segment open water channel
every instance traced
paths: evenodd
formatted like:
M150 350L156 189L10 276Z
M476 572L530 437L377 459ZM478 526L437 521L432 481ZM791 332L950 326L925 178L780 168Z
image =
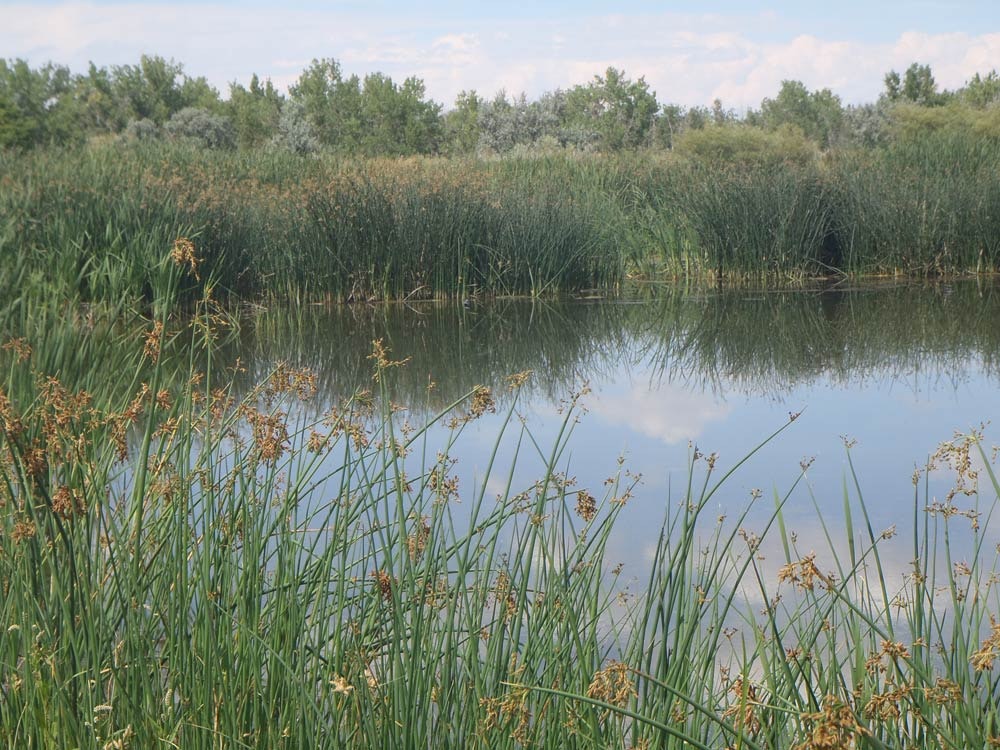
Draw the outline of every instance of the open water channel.
M917 492L912 478L942 442L983 427L986 454L1000 433L989 421L1000 412L1000 286L980 281L919 285L841 285L822 289L783 291L738 290L685 292L667 289L623 300L513 301L475 302L468 306L434 303L259 310L224 355L242 358L249 379L261 377L279 360L311 368L319 375L319 399L307 408L319 413L360 387L371 387L371 343L382 338L394 359L409 359L390 381L394 400L410 406L409 420L417 423L479 384L493 389L498 411L469 424L452 450L463 500L484 486L491 497L503 493L520 423L509 429L493 474L485 472L509 403L506 376L531 369L532 377L520 392L516 410L540 448L552 447L562 426L561 403L585 384L591 389L558 467L600 500L605 496L604 480L617 471L619 455L627 468L641 477L608 553L639 579L650 560L667 507L683 500L693 453L718 454L715 472L719 477L794 414L801 415L722 485L705 514L735 516L746 508L756 490L763 492L744 524L755 533L806 467L805 475L784 506L785 520L801 551L816 550L819 563L843 542L846 496L858 532L862 497L876 534L896 526L898 534L882 551L890 575L905 575L914 556L912 529L930 503L944 501L956 475L944 465L921 478ZM981 493L954 497L958 507L980 513L980 531L956 535L957 556L981 534L992 550L1000 538L1000 521L988 516L996 494L973 453ZM528 488L542 469L542 454L523 441L513 489ZM428 433L429 460L448 437L444 425Z

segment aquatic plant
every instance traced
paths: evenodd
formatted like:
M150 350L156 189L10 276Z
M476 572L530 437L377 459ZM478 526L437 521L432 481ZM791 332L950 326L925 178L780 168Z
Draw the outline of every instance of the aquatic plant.
M838 747L979 747L997 743L997 560L985 541L1000 490L982 434L961 435L941 446L931 465L954 476L953 491L938 501L930 497L923 472L914 476L911 574L893 581L882 557L903 530L872 528L858 477L848 476L842 543L829 518L820 517L829 548L802 549L783 512L800 483L774 495L762 526L749 528L750 510L768 501L756 490L736 504L732 477L757 449L731 466L695 450L686 482L665 498L666 516L649 570L625 572L609 555L609 540L640 496L637 477L611 456L604 487L576 486L567 459L585 388L568 397L556 440L545 446L517 417L518 396L531 374L511 376L493 455L475 487L462 482L453 456L467 426L497 408L496 387L477 386L424 422L411 422L393 398L391 373L406 366L379 340L370 346L371 384L319 415L308 406L318 382L310 371L278 364L242 393L213 357L218 323L207 300L186 324L154 300L161 313L100 368L121 374L124 386L91 392L41 369L58 343L13 337L0 346L0 574L4 635L0 642L0 739L8 746L141 747L164 743L187 747L564 746L807 748ZM179 244L168 255L166 294L202 269ZM536 481L520 485L498 458L504 439L515 447L515 460L540 466ZM709 509L725 494L735 508L733 518L715 518ZM430 443L430 426L451 425L441 444ZM972 554L954 555L958 535L970 536Z
M0 246L12 262L0 281L3 296L76 294L88 302L129 299L138 307L162 295L161 248L182 236L195 241L205 274L179 288L177 304L191 303L210 284L216 297L346 301L545 295L593 289L614 293L627 278L742 279L792 281L830 275L932 276L996 272L999 254L1000 151L993 140L966 132L934 131L897 139L882 149L833 151L822 158L775 152L714 156L699 151L610 155L563 152L493 160L416 158L352 160L328 156L305 157L280 149L245 152L207 151L182 144L96 144L82 149L0 154Z

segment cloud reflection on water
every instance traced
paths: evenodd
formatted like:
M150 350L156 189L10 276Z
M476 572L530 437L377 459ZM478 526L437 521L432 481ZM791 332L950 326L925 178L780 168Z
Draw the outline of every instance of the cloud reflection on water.
M723 421L731 413L731 408L709 394L693 392L678 385L667 383L654 390L632 382L622 392L601 392L592 399L590 408L595 416L613 425L626 426L633 431L670 445L696 440L709 423Z

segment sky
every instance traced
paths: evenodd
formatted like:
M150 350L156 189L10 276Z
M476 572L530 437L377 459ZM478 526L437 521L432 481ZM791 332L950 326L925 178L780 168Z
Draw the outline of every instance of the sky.
M1000 68L1000 0L875 0L736 2L623 0L614 4L592 0L510 0L487 3L434 0L418 3L389 0L270 3L257 0L202 2L62 2L11 3L0 0L0 57L26 59L35 67L51 60L83 73L90 62L105 66L137 63L141 54L155 54L181 62L187 74L206 77L225 97L230 82L247 83L254 72L285 89L314 58L336 58L347 74L385 73L398 82L412 75L424 80L428 96L448 107L464 89L489 97L501 90L534 98L544 92L588 82L612 65L634 79L643 77L662 103L708 105L718 97L725 107L742 112L777 92L783 79L800 80L812 89L829 88L847 104L877 99L887 70L902 71L913 62L930 65L940 86L955 89L975 74Z

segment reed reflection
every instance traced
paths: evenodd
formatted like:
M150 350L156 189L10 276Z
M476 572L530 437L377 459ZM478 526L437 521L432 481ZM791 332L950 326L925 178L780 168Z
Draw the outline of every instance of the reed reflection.
M507 376L532 369L531 397L555 403L582 382L606 383L641 374L653 391L666 382L716 394L732 391L761 396L784 392L823 377L844 386L920 375L949 382L960 379L971 360L986 377L996 378L998 370L1000 295L996 286L973 282L932 285L847 286L812 290L778 291L731 290L693 293L667 288L629 301L498 301L466 307L442 304L277 308L260 310L245 320L242 335L224 345L221 355L227 361L243 360L245 383L255 382L278 360L315 370L327 403L370 383L372 340L382 339L396 359L408 358L407 366L393 371L390 389L395 399L417 410L440 410L478 385L490 386L501 400Z

